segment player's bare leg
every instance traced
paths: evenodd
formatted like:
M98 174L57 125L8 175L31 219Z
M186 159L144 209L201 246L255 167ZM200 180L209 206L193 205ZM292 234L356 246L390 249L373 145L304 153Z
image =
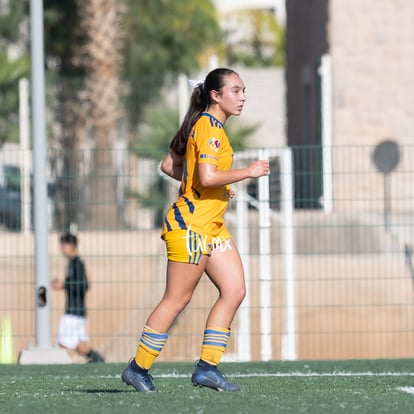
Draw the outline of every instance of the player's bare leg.
M185 263L168 261L167 268L167 276L165 292L162 299L150 315L146 323L146 325L159 332L167 332L174 321L179 314L186 306L190 301L203 273L209 258L203 255L198 265Z
M161 351L168 337L167 333L170 327L176 318L189 302L198 283L204 271L208 258L204 255L198 265L185 263L168 261L167 268L167 277L165 291L162 299L152 312L147 320L137 352L136 356L130 362L128 366L122 373L122 380L129 385L133 386L137 391L144 392L157 392L148 371ZM147 338L151 346L147 345Z
M91 347L88 342L80 341L76 349L77 352L86 358L87 358L89 362L105 362L105 360L101 354L95 350L91 348Z
M215 249L212 253L205 270L208 276L217 288L219 292L219 297L210 312L205 326L217 326L230 327L236 313L245 296L246 291L243 267L239 253L233 240L229 240L221 247Z
M236 312L244 298L246 292L243 268L239 253L233 241L230 239L227 243L214 250L208 262L205 270L208 276L217 288L219 292L219 296L216 302L212 308L207 319L206 326L200 360L195 371L192 376L192 381L194 385L205 386L221 391L239 391L240 389L237 385L227 382L223 375L217 368L230 336L230 325L234 318Z

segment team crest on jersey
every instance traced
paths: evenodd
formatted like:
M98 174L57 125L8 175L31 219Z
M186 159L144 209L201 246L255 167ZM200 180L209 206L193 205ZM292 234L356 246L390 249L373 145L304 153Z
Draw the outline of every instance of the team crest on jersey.
M221 144L219 140L216 138L210 138L208 143L209 143L210 148L211 148L216 152L218 152L219 149Z

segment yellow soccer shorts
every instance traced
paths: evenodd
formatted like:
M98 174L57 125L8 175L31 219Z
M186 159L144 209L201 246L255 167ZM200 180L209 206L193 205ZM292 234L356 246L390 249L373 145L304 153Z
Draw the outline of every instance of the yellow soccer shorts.
M191 228L184 230L180 229L174 230L164 233L162 237L166 244L167 256L169 261L195 264L199 264L202 255L211 255L212 251L216 249L220 249L223 250L232 236L224 226L216 236L193 231Z

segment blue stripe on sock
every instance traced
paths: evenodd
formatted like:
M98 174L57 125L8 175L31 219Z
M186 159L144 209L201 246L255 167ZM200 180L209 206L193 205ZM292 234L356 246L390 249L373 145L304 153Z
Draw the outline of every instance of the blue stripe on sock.
M220 331L208 329L207 328L204 332L204 335L214 334L215 335L223 335L229 337L230 337L230 332Z
M217 330L208 329L204 331L204 334L203 345L208 345L220 347L224 348L226 347L230 337L230 332L217 331Z
M140 342L144 345L160 353L168 337L168 334L162 334L144 331L141 338Z
M224 348L226 348L227 344L227 342L225 343L212 342L208 341L205 341L201 344L204 345L208 345Z

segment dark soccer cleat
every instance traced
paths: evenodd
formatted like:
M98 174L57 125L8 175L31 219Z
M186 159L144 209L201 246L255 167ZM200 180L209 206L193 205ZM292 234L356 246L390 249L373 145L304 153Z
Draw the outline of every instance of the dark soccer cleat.
M218 391L240 391L240 387L234 384L227 382L223 375L216 366L209 364L204 361L200 360L197 365L196 369L193 374L191 378L192 382L194 386L207 387L214 389Z
M149 374L147 370L140 368L136 363L134 358L129 363L127 368L123 372L121 376L122 381L129 385L130 385L140 392L157 392L157 390L153 384L151 375Z
M102 355L101 355L96 351L92 349L90 351L86 356L88 359L88 361L92 363L105 362L105 360Z

